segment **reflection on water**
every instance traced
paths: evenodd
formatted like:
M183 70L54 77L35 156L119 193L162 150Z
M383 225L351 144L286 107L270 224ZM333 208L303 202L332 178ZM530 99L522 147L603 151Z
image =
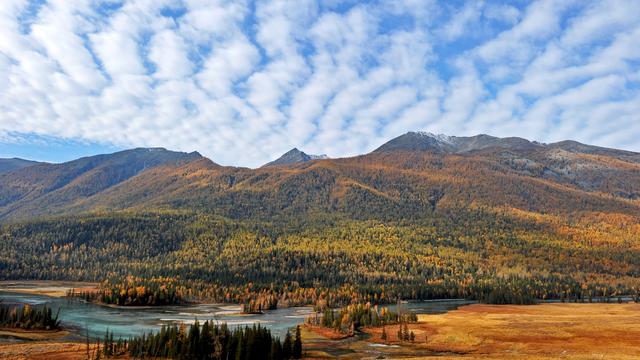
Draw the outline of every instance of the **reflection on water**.
M280 309L267 311L263 314L240 314L240 305L218 304L202 304L183 306L170 306L147 308L121 307L116 308L85 303L79 301L33 294L15 293L0 290L0 298L5 303L25 303L33 305L46 304L54 309L60 308L60 318L64 327L74 330L71 338L78 339L84 336L86 329L91 337L102 337L107 329L114 333L114 337L121 337L126 338L139 335L143 332L158 330L163 324L184 323L188 324L194 322L196 318L201 322L208 320L212 320L217 323L226 323L231 327L259 324L270 329L273 334L283 338L287 330L293 328L298 324L303 323L306 316L312 313L312 307L300 307ZM443 313L470 302L458 300L448 300L446 301L414 302L403 304L402 306L419 314L430 313Z

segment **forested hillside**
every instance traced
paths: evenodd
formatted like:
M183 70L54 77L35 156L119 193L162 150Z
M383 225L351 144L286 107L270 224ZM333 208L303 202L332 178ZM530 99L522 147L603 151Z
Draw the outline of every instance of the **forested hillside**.
M11 218L30 219L36 217L56 215L61 208L80 200L99 193L146 170L165 164L178 165L201 157L197 152L189 154L169 151L159 148L144 149L140 148L118 152L114 154L91 156L60 164L41 163L5 173L0 175L0 218Z
M329 305L357 300L394 301L397 297L410 298L463 297L481 299L507 293L515 299L607 296L621 294L637 295L640 284L640 155L568 142L546 145L520 139L435 137L416 133L369 154L346 159L327 159L253 169L220 166L201 156L178 157L101 184L88 188L88 177L67 182L61 187L34 185L27 175L35 166L0 177L3 193L20 179L23 194L13 188L15 200L4 198L0 234L0 276L7 278L63 279L108 281L104 289L153 288L165 281L179 298L224 300L245 303L252 309L310 303ZM51 174L46 182L34 176L39 183L58 184L62 175Z

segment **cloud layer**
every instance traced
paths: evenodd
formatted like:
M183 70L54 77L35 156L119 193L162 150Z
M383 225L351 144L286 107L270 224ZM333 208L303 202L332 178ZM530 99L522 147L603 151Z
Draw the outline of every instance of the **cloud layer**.
M410 130L425 130L453 135L488 133L499 136L518 136L549 142L568 138L600 145L640 151L640 3L636 1L540 1L513 6L487 2L470 2L456 7L447 2L420 0L358 2L301 0L282 1L164 0L51 0L47 1L3 0L0 4L0 141L19 141L23 137L40 136L104 143L120 147L161 146L177 150L196 150L222 164L257 166L296 146L310 153L324 153L336 158L370 151L388 139Z

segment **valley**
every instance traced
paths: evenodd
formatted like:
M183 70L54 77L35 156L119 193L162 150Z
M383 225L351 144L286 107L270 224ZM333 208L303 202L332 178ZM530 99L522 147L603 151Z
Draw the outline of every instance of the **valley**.
M398 341L396 336L397 326L386 326L387 340L380 339L382 327L364 328L362 334L336 341L304 326L302 333L304 358L313 359L412 358L429 359L517 359L521 358L536 359L560 358L573 359L611 358L622 359L636 359L639 355L640 342L639 313L638 304L622 303L599 304L569 303L547 303L539 305L517 306L472 304L450 309L445 312L418 315L418 322L407 325L409 330L415 334L415 341ZM82 339L68 339L25 342L0 342L0 359L86 359L87 346ZM134 316L128 320L131 325L138 323ZM268 327L278 324L279 319L274 323L264 322ZM96 347L94 343L90 345L90 352ZM129 357L119 356L123 360Z

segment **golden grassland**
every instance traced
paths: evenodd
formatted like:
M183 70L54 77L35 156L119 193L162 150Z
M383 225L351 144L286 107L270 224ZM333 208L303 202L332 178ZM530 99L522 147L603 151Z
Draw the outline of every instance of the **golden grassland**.
M82 343L46 341L39 341L37 342L11 343L0 343L0 359L25 360L87 360L87 345ZM96 345L92 344L89 350L95 352Z
M409 325L409 330L415 333L415 342L398 342L397 337L398 326L386 326L387 341L381 339L382 327L367 328L363 331L370 335L367 339L346 343L332 343L332 352L323 351L322 346L329 346L328 339L318 339L319 333L308 337L310 354L317 358L375 358L379 356L394 358L429 358L448 359L459 358L482 359L547 359L551 358L574 359L640 359L640 304L565 304L559 303L524 306L498 305L469 305L442 315L420 315L418 323ZM344 349L342 354L337 349Z

